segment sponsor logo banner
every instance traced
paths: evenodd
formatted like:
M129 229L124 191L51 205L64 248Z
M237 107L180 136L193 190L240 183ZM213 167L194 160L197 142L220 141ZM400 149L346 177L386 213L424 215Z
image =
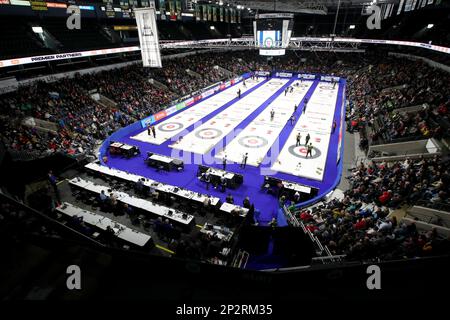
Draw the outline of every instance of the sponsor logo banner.
M339 81L340 78L339 77L329 76L321 76L321 81Z
M161 111L154 115L155 119L155 121L157 121L167 116L166 111L164 110L162 111Z
M276 75L277 77L281 77L288 78L292 77L294 75L291 73L281 72L277 72Z
M215 88L211 89L203 93L202 93L201 97L204 98L211 96L213 93L214 95L215 90L213 89Z
M298 78L305 79L315 79L316 77L316 75L312 74L298 74Z
M194 98L191 98L185 101L186 106L189 106L193 104L194 102Z
M72 58L86 57L91 56L101 55L115 53L119 53L135 51L139 50L139 46L135 46L131 47L126 47L109 49L95 50L76 52L49 55L37 56L21 58L4 60L0 60L0 67L7 67L11 66L42 62L60 60Z
M176 105L174 106L173 106L169 108L168 108L165 110L166 116L170 115L174 113L178 110L177 107L177 105Z
M184 108L188 105L187 102L182 102L176 105L176 110L180 110ZM190 104L192 104L193 100L192 100Z

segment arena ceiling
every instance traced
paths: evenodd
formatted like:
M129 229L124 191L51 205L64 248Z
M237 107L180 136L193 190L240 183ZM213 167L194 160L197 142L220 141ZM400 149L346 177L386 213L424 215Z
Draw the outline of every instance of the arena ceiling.
M253 10L259 10L277 12L307 13L316 14L326 14L330 11L334 11L337 6L359 8L372 4L373 0L314 0L316 1L308 0L222 0L223 4L240 5ZM397 3L400 1L398 0L377 0L376 4Z

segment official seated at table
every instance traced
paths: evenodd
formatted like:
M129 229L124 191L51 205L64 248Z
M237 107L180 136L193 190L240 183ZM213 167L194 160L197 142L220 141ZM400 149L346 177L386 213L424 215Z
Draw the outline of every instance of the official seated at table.
M243 207L249 209L250 209L251 205L251 203L249 197L247 196L243 201Z
M78 229L81 224L83 220L84 219L80 216L76 216L76 215L70 218L68 222L68 225L73 228Z
M118 205L118 197L116 193L114 192L113 191L110 195L110 203L111 209L115 216L119 211L120 207Z
M162 217L157 217L153 222L153 229L158 236L158 237L162 237L161 236L163 230L162 225L163 227L163 222Z
M144 193L144 178L140 178L136 183L135 188L137 193L141 195L145 194Z
M134 211L132 207L127 204L124 204L122 208L122 214L130 218L131 219L134 215Z
M106 228L106 233L112 235L116 234L115 233L114 229L110 226L108 225Z
M100 208L105 211L108 209L109 205L109 197L106 195L105 190L101 190L100 194L99 195L99 200Z
M108 243L110 243L114 242L115 238L115 233L114 229L110 226L107 226L106 228L106 232L104 234L104 240Z
M158 200L159 198L159 193L160 192L156 191L154 184L150 185L149 189L149 193L150 197L154 200Z
M216 231L211 231L213 232L201 233L200 238L201 247L203 248L203 252L204 256L209 258L217 256L221 250L224 245L223 241L221 240Z
M104 202L108 201L109 197L105 194L105 190L101 190L101 193L100 191L99 197L100 201Z
M200 211L200 215L203 216L205 216L209 211L210 213L211 207L211 201L210 197L206 197L203 202L203 206Z
M232 204L234 204L234 199L232 195L231 194L228 194L227 198L226 196L226 202Z
M168 241L173 238L173 232L174 228L173 226L168 219L165 219L163 224L161 226L161 237L167 241Z
M77 230L82 233L86 235L88 235L92 234L92 232L91 228L84 223L83 217L75 216L73 216L69 221L69 223L68 223L70 227Z

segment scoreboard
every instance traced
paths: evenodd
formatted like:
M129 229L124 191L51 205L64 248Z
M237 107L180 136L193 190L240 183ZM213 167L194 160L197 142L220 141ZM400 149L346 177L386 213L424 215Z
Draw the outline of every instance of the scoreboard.
M290 39L291 37L293 26L293 21L294 15L286 13L271 13L267 14L262 14L256 15L255 20L253 23L254 29L254 36L255 46L259 49L260 55L271 56L284 55Z

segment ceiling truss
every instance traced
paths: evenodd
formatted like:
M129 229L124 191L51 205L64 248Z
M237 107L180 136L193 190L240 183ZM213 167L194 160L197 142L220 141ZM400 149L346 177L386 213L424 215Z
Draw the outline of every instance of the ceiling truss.
M161 42L161 49L210 49L219 48L223 49L227 48L238 49L256 49L254 38L237 38L235 39L221 39L192 41L175 41ZM287 49L295 50L316 51L354 52L364 52L364 50L360 48L360 43L348 42L336 42L330 38L327 42L322 39L313 40L315 39L291 38L289 45Z

